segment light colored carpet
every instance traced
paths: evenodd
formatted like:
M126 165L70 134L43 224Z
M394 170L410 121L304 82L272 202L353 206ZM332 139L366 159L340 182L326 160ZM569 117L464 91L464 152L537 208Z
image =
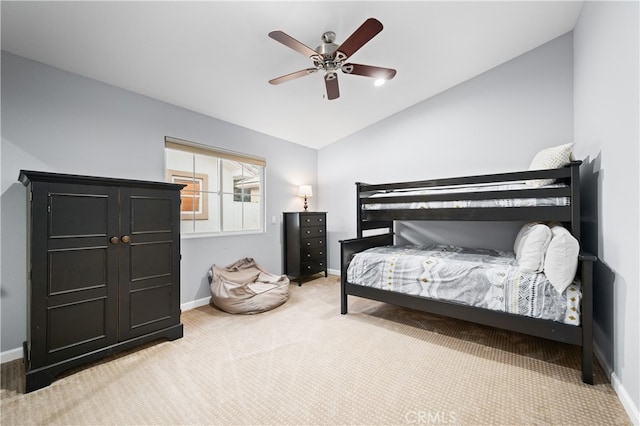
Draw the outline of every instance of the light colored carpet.
M629 424L629 420L601 369L596 366L596 383L593 387L580 382L580 351L575 347L351 297L349 315L339 315L339 284L336 276L307 282L301 288L292 284L290 301L275 310L252 316L230 315L207 305L182 314L186 336L173 342L161 341L67 373L46 388L25 395L22 361L15 361L1 365L1 424L250 424L254 425L401 424L530 424Z

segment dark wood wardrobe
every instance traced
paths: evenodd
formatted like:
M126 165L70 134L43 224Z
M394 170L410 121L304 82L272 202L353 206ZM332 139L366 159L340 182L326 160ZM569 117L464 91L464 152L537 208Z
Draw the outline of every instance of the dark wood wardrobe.
M47 386L55 377L66 370L158 338L173 340L183 336L183 328L180 319L180 185L164 183L50 173L22 170L18 179L27 187L28 219L28 328L25 349L26 393Z

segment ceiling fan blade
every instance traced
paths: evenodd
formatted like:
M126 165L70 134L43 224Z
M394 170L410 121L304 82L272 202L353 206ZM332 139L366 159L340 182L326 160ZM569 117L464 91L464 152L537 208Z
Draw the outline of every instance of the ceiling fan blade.
M337 74L333 73L327 73L325 76L325 83L327 95L327 98L330 100L336 99L340 96L339 89Z
M383 26L381 22L374 18L369 18L346 40L337 48L336 59L339 60L344 60L351 56L365 44L369 41L383 29Z
M384 68L375 66L356 64L350 63L342 65L342 70L344 73L364 76L383 79L388 80L392 79L396 74L396 69Z
M314 50L293 38L287 34L279 30L276 30L269 33L269 37L302 54L305 56L310 58L319 54Z
M279 84L295 79L311 74L318 70L315 68L309 68L298 71L269 80L269 83L275 85Z

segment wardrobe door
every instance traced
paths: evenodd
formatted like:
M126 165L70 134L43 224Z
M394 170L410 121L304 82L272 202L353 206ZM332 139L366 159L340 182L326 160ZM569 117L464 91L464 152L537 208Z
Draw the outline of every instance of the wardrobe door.
M122 187L120 196L121 202L120 284L120 340L138 336L180 323L179 293L180 263L179 234L180 219L179 212L179 192L174 190L153 189L132 187L128 188Z
M30 332L31 369L52 364L117 342L117 312L118 264L117 245L110 243L110 237L118 235L118 190L112 187L60 183L34 182L32 186L31 217L31 302Z

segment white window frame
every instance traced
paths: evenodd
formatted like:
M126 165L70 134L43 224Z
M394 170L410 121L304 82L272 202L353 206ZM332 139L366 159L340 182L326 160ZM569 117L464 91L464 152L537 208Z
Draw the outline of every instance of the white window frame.
M171 181L172 169L168 163L167 156L167 149L176 150L192 154L198 154L217 159L217 174L218 184L214 191L208 191L206 195L217 197L217 209L209 209L208 214L217 220L217 231L195 231L196 219L191 219L193 226L191 231L181 231L181 238L193 238L215 236L258 234L266 232L266 198L265 194L266 184L266 160L259 157L200 144L167 136L165 140L165 170L167 181ZM223 160L231 160L250 167L259 166L260 191L259 196L260 210L260 228L244 229L244 223L241 230L224 231L224 197L230 193L224 191L223 182L223 169L222 164ZM194 165L192 172L198 173ZM244 214L242 220L244 222Z

